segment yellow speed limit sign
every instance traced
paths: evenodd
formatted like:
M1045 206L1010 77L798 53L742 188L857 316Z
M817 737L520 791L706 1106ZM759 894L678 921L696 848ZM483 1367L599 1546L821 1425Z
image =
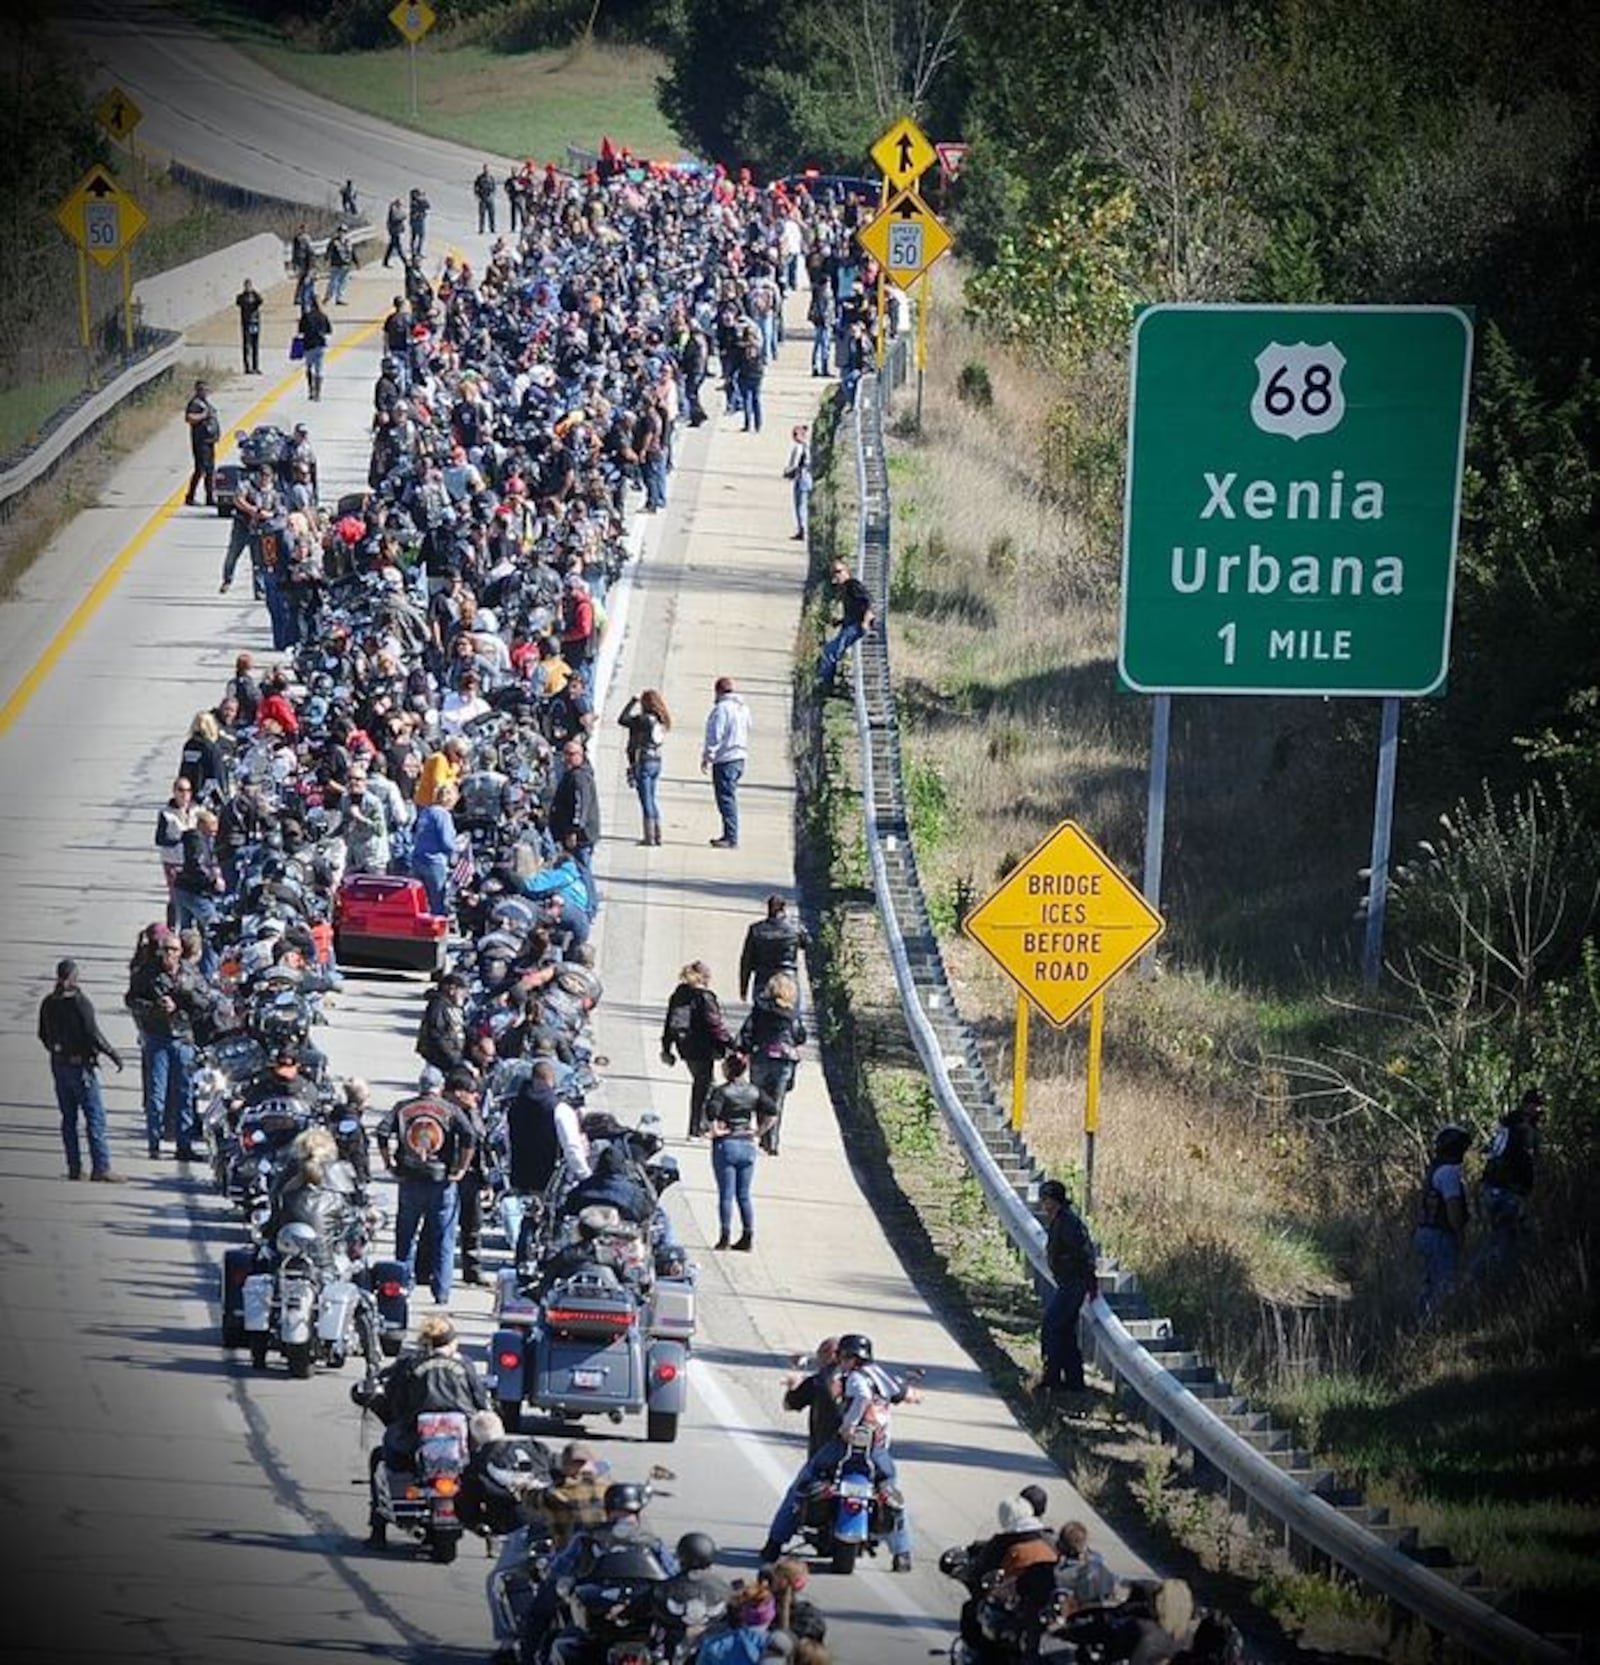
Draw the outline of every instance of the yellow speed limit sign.
M388 14L389 20L410 46L414 46L430 31L437 21L437 14L426 0L400 0Z
M55 219L75 245L99 264L108 267L132 245L147 225L147 218L135 200L122 191L105 168L98 166L91 169L56 210Z
M859 242L895 284L903 287L913 282L951 248L951 238L941 222L913 191L904 191L858 233Z

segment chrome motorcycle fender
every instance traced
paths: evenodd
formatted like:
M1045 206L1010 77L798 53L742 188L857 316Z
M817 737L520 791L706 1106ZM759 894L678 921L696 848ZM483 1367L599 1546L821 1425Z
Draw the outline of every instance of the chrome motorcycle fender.
M687 1386L688 1348L682 1341L658 1338L651 1341L647 1356L647 1406L651 1412L681 1414L687 1406Z
M288 1346L310 1342L315 1306L315 1294L310 1281L302 1276L284 1276L280 1282L280 1306L279 1327L281 1341Z

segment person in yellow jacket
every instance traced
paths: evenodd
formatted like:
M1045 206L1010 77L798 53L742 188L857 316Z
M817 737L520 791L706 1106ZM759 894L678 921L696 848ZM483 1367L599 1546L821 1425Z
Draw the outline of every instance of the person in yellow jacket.
M441 788L447 784L458 785L465 774L469 750L468 742L462 736L452 736L443 743L442 747L429 755L425 760L417 783L414 800L419 809L432 807Z

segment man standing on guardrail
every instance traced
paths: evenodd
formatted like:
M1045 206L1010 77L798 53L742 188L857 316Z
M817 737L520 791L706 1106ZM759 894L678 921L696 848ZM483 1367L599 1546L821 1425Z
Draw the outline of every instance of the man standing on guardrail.
M876 619L872 599L864 584L853 576L846 561L840 558L832 563L829 576L841 602L841 617L838 629L825 646L819 662L817 681L817 694L824 696L831 692L840 663L849 650L875 627Z
M1078 1323L1082 1306L1095 1290L1097 1277L1097 1255L1088 1228L1072 1206L1064 1183L1046 1179L1039 1188L1039 1201L1046 1225L1049 1269L1056 1288L1044 1307L1041 1328L1042 1374L1037 1388L1042 1397L1059 1391L1075 1395L1085 1390L1084 1367L1078 1337Z

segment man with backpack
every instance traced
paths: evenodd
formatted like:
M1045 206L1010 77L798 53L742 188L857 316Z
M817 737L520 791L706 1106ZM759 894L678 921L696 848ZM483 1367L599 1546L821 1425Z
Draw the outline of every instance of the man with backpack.
M1078 1321L1084 1302L1095 1292L1097 1277L1097 1254L1087 1226L1072 1206L1065 1186L1060 1180L1047 1180L1040 1186L1039 1199L1046 1226L1050 1272L1055 1288L1044 1308L1041 1325L1042 1374L1037 1389L1042 1396L1058 1392L1078 1394L1085 1390L1084 1366L1078 1338Z
M1472 1278L1498 1277L1515 1268L1526 1236L1545 1102L1541 1089L1534 1085L1525 1091L1518 1106L1503 1116L1489 1146L1480 1184L1480 1199L1488 1234L1472 1266Z

